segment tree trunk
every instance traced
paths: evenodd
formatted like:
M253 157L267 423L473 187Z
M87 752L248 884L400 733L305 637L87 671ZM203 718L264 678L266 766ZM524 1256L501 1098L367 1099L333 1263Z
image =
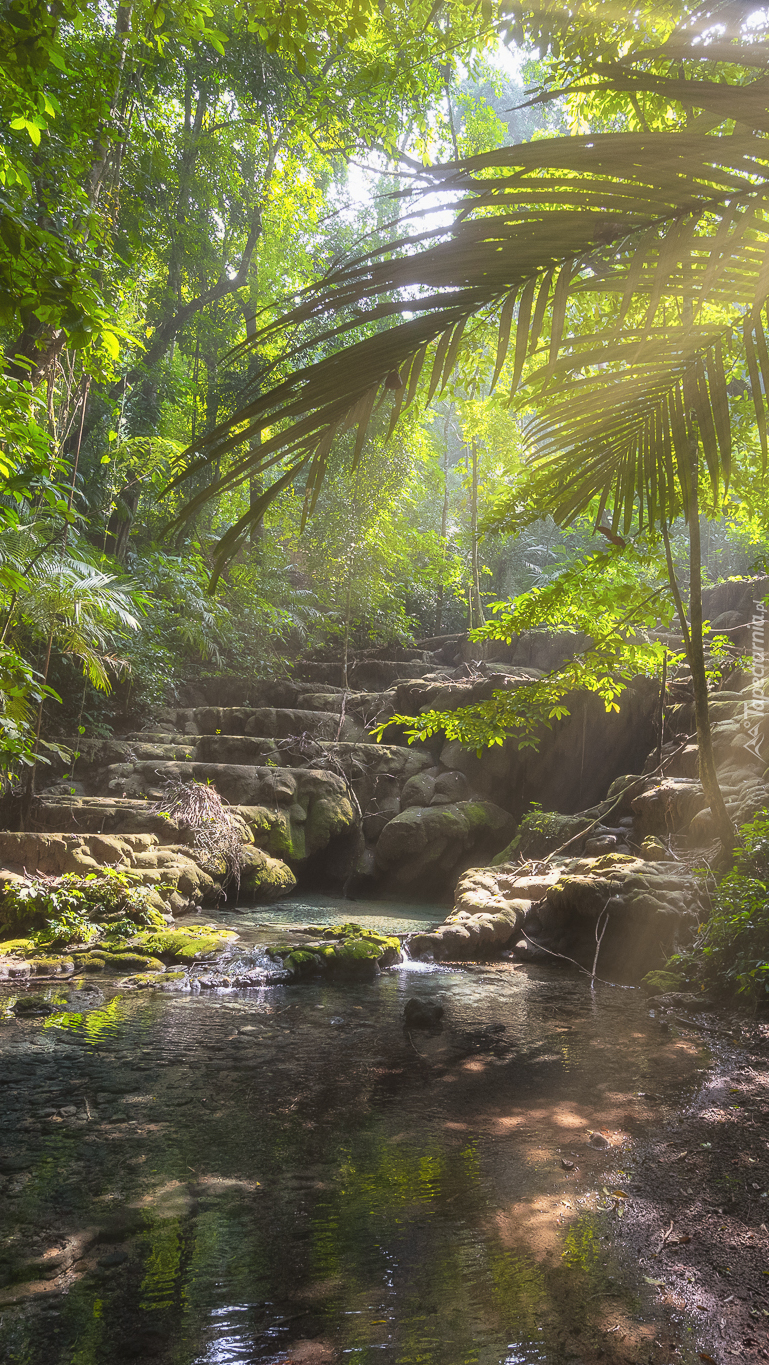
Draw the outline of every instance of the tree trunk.
M696 436L692 442L689 470L689 504L688 513L690 581L689 594L689 662L692 676L699 757L699 776L725 852L730 852L737 841L736 830L728 813L719 784L713 750L709 716L709 708L703 637L702 574L698 487L698 442Z
M471 613L471 625L480 626L486 623L481 598L478 544L478 525L477 521L478 501L478 455L477 444L474 439L471 443L471 525L472 547L471 559L472 569L472 593L474 601L474 609Z
M448 433L449 419L447 416L445 428L445 441L443 459L443 476L444 480L440 538L441 556L441 567L443 568L445 564L449 502L448 473ZM436 597L435 635L442 634L444 595L444 584L442 580L439 585Z

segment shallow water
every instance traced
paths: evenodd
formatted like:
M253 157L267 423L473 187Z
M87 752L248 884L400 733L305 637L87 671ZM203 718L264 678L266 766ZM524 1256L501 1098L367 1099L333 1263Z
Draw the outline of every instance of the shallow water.
M611 1260L608 1237L621 1227L622 1191L632 1199L633 1166L643 1135L691 1091L708 1057L688 1039L662 1033L637 992L600 987L593 995L585 978L504 963L453 970L408 964L364 985L282 984L180 996L157 991L73 995L54 1016L0 1025L0 1360L11 1365L99 1365L146 1360L178 1365L347 1362L357 1365L534 1365L538 1362L694 1361L690 1345L668 1355L661 1333L674 1331L638 1273ZM403 1030L403 1005L413 995L444 1004L444 1026L436 1033ZM359 903L297 902L297 922L365 918ZM265 912L262 908L242 920L245 959L254 962ZM378 905L369 912L383 928L415 919L415 907ZM595 1152L587 1142L591 1130L602 1130L610 1147Z
M347 921L358 923L366 929L378 932L399 933L421 931L443 920L446 911L431 905L384 901L353 900L340 902L337 896L313 895L282 900L279 904L229 911L225 910L219 917L231 927L243 932L244 926L261 926L295 928L305 925L332 925Z

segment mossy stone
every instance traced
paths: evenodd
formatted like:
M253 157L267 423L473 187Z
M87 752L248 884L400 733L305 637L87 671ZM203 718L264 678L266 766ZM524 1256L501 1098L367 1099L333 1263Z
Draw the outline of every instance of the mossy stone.
M72 957L54 956L34 956L32 960L32 971L35 976L48 976L68 974L74 971L74 962Z
M141 972L164 972L165 964L157 958L141 955L137 953L125 952L111 954L106 965L113 970Z
M303 977L322 971L325 965L323 958L319 954L306 949L296 949L289 953L284 960L284 966L296 976Z
M653 970L645 975L641 981L641 987L645 994L651 997L661 995L680 990L682 982L679 974L666 970Z
M92 974L103 972L106 968L106 963L103 957L90 954L84 957L78 958L76 963L77 971Z
M38 949L36 944L31 938L16 938L0 941L0 957L8 956L11 957L22 957L27 958L33 956Z
M236 933L226 930L220 930L210 925L171 929L138 935L142 945L149 951L165 961L185 963L196 961L222 951L239 937Z

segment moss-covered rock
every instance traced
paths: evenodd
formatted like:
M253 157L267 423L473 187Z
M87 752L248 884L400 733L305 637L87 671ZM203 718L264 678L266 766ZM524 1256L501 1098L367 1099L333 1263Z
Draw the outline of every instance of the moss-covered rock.
M106 968L113 971L130 972L164 972L165 964L154 956L146 956L131 952L116 952L109 955L105 960Z
M659 996L679 990L681 983L680 975L667 970L653 970L645 975L641 981L641 987L645 994L650 997Z
M155 985L160 978L157 973L156 969L152 969L145 972L134 973L125 977L121 983L121 988L126 987L140 989L145 989ZM165 970L161 963L161 972Z
M272 857L263 850L254 846L242 848L241 855L241 895L261 903L270 903L290 893L296 887L296 878L288 866L278 858Z
M296 978L303 978L320 974L327 968L327 961L324 954L310 949L293 949L283 960L283 964Z
M95 974L104 972L106 968L106 961L104 957L91 954L77 957L75 960L76 971L88 974Z
M31 937L11 937L0 939L0 956L17 957L31 957L38 949L38 945Z
M335 946L333 957L330 963L332 970L343 976L358 979L364 979L375 976L377 971L388 967L400 959L401 947L399 938L373 935L359 938L354 937L348 938Z
M359 925L348 924L320 929L327 936L325 942L309 944L305 947L297 948L291 945L276 945L267 950L272 957L281 960L288 971L297 979L324 974L338 975L344 978L367 979L401 959L401 944L397 937L364 932Z
M50 976L71 975L74 971L74 962L71 956L41 956L34 956L31 962L31 971L34 976Z
M544 858L572 840L572 848L576 852L580 845L577 836L585 832L596 818L593 814L565 815L557 812L536 810L524 816L513 839L493 860L492 865L498 865L502 863Z
M376 870L391 887L436 891L448 887L455 878L457 869L468 854L491 856L509 837L513 824L510 814L488 801L462 801L443 805L424 807L410 807L394 817L384 827L376 845L375 856Z
M139 939L145 948L164 962L192 963L222 951L237 939L238 935L232 931L219 929L212 925L201 925L140 934Z

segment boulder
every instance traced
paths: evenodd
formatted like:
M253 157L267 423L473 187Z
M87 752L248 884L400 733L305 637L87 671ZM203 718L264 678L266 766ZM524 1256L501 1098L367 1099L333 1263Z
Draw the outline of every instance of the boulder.
M642 839L647 835L664 836L677 832L687 825L696 812L707 806L707 800L698 781L684 778L665 778L656 782L633 798L631 804L635 819L636 836Z
M579 851L582 842L578 837L591 827L596 817L592 812L578 815L566 815L550 811L534 811L523 818L513 839L496 857L494 863L506 863L515 860L541 859L567 846L574 853Z
M549 887L543 899L531 905L522 922L525 938L513 950L522 960L551 958L554 953L576 961L585 968L592 968L599 926L605 926L599 957L598 975L634 982L650 971L662 968L676 947L691 940L701 912L700 894L696 881L680 863L652 864L614 853L598 858L583 858L561 863L559 879Z
M433 795L429 804L433 805L448 804L468 800L471 796L470 785L464 773L457 771L448 771L436 776Z
M390 887L433 893L447 889L467 855L480 850L490 854L509 836L512 822L508 813L489 802L466 801L445 805L408 808L393 819L383 829L376 847L375 862L378 872Z
M401 806L403 810L413 807L425 807L430 805L435 789L435 777L436 769L431 769L410 777L406 782L401 793Z
M416 998L410 998L406 1003L404 1010L404 1023L407 1029L416 1028L429 1029L437 1027L443 1018L444 1008L440 1003L423 1001Z
M261 849L254 847L244 847L241 853L240 892L239 900L249 899L261 903L269 903L278 900L291 892L296 885L296 879L293 873L284 862L270 856Z

